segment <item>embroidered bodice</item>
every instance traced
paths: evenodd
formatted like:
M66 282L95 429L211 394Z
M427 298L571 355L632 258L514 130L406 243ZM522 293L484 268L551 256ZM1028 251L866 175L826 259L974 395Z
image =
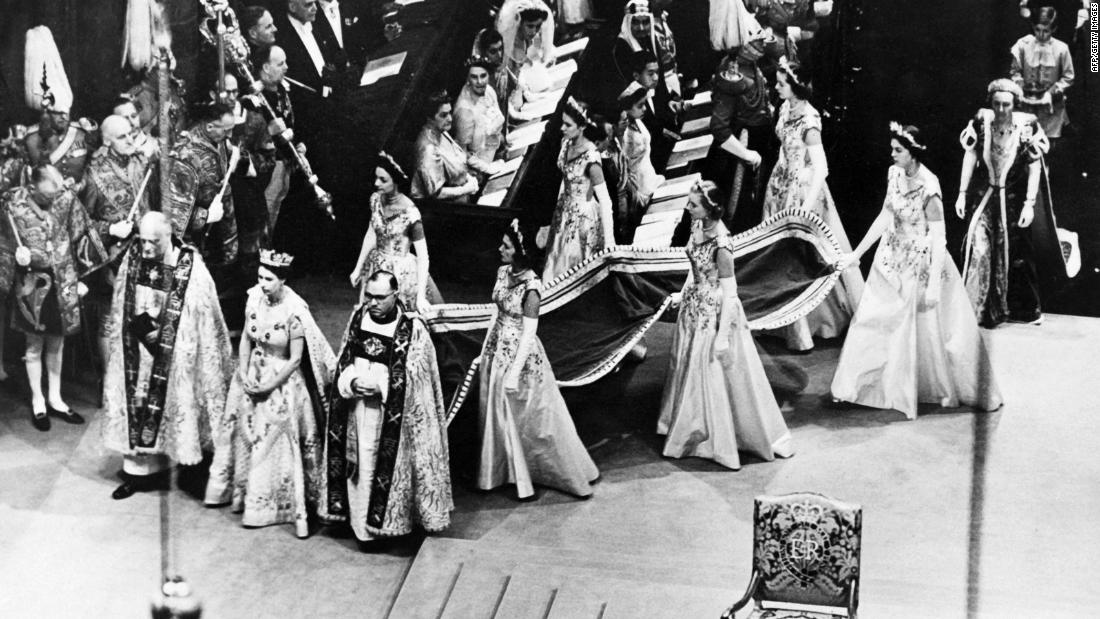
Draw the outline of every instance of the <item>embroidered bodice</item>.
M570 143L568 139L563 139L557 162L558 167L562 172L564 185L562 193L563 197L568 196L573 203L582 203L588 201L592 191L592 185L586 173L589 165L602 163L597 148L590 148L581 154L569 159Z
M804 139L807 132L813 129L821 131L821 121L820 116L814 108L808 104L804 104L802 115L792 118L789 102L784 102L780 110L779 117L776 127L776 133L781 143L781 154L791 174L796 174L810 167L810 160Z
M250 291L246 311L246 317L244 333L252 343L252 360L262 364L261 359L271 358L285 360L290 357L290 340L304 337L303 328L300 320L292 310L291 304L283 301L272 304L258 288L254 288Z
M887 274L902 273L914 274L921 280L927 280L931 259L931 242L926 208L928 200L941 197L939 182L935 175L922 166L916 177L919 183L912 187L907 184L905 172L896 166L891 166L888 173L888 184L884 207L891 216L891 221L883 236L882 245L876 256L879 267Z
M682 317L701 329L714 328L721 307L722 297L717 261L718 250L723 248L732 250L732 241L728 234L723 231L714 237L701 241L696 240L702 229L702 223L695 220L692 224L692 235L686 251L692 270L692 281L684 288L681 312Z
M414 224L421 221L421 215L416 206L404 195L398 194L396 201L404 207L394 215L387 217L384 213L382 198L379 192L373 193L370 200L372 213L370 224L375 233L376 239L375 250L384 254L403 256L410 254L411 241L409 231Z
M495 323L486 340L485 352L492 357L494 365L507 370L515 356L523 326L523 306L526 295L529 291L541 292L542 281L529 270L517 280L510 275L511 266L503 266L499 268L492 296L497 308ZM533 352L526 364L524 372L530 371L543 358Z

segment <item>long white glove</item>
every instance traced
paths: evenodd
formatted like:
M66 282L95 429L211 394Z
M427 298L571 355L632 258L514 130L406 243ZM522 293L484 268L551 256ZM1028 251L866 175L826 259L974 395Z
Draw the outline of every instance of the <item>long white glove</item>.
M736 278L728 277L719 280L722 291L722 300L713 351L714 359L726 364L731 363L729 344L731 329L741 329L741 324L732 325L736 313L735 309L738 302Z
M805 202L801 205L803 210L813 211L820 195L824 188L826 179L828 175L828 165L823 146L820 144L807 146L807 150L813 171L811 182L805 195Z
M1034 208L1038 194L1041 174L1041 163L1037 160L1029 164L1026 195L1017 225L1024 228L1029 227L1034 218Z
M722 149L744 161L754 169L761 164L762 158L758 152L750 149L735 135L731 135L721 146Z
M516 391L519 387L519 381L522 370L535 345L538 322L537 318L524 317L522 330L515 357L507 372L504 383L504 388L509 391Z
M923 309L932 309L939 303L941 292L941 275L944 265L946 253L946 241L945 224L943 220L928 221L929 231L928 235L930 246L930 260L929 275L923 298Z
M599 210L600 214L605 247L610 247L615 245L613 215L612 205L609 192L606 183L600 183L593 188L596 199L599 205Z
M429 258L427 245L425 239L412 242L416 254L417 264L417 287L416 291L417 311L424 311L429 305L426 295L426 291L429 274Z

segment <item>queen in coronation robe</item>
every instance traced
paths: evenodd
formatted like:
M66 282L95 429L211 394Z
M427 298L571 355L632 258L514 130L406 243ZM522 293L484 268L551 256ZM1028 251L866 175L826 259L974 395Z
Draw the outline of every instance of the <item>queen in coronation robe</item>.
M201 463L204 450L227 439L214 435L228 426L223 419L227 392L234 367L227 326L221 313L213 280L196 248L173 243L170 221L160 212L149 212L140 220L139 240L124 257L119 267L108 330L111 348L104 386L103 438L106 448L123 454L123 483L112 496L121 500L135 493L158 486L157 474L166 469L169 460L186 466Z
M398 283L390 272L378 271L369 277L364 292L364 300L352 314L338 355L325 438L324 455L327 488L322 499L321 519L331 522L348 521L356 537L362 541L408 534L418 526L427 532L438 532L449 526L452 501L446 421L435 349L425 324L416 314L405 311L398 300Z
M239 349L238 371L234 374L228 395L224 420L231 426L217 436L233 436L229 444L217 444L206 491L205 504L215 506L231 502L233 511L243 513L242 524L250 528L293 522L298 538L309 536L308 519L319 503L323 470L321 458L322 435L320 429L325 421L327 402L324 395L331 382L336 357L310 312L307 303L285 283L293 257L262 249L257 278L259 283L248 291L244 329Z

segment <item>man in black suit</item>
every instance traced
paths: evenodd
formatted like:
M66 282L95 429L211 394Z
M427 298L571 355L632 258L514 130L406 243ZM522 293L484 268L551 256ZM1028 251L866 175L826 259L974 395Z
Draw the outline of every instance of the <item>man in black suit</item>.
M292 85L291 94L308 93L314 98L326 98L331 94L333 78L340 51L335 45L335 40L316 27L318 12L318 0L287 0L286 11L274 15L276 27L276 42L286 53L288 66L287 79Z
M366 59L368 52L379 44L381 37L380 23L372 14L366 2L353 0L319 0L317 17L314 23L318 36L324 38L332 48L342 50L347 62L361 69L366 63Z

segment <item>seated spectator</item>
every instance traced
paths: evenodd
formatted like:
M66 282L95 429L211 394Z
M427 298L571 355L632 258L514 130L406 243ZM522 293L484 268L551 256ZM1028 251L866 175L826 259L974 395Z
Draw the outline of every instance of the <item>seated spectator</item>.
M623 83L629 80L633 65L633 56L636 52L644 50L653 54L657 60L661 85L673 99L680 99L682 94L675 41L666 20L667 12L663 10L668 4L667 0L630 0L626 5L621 29L612 50L613 60Z
M491 175L500 166L495 162L499 159L504 141L504 116L500 108L495 91L489 83L493 67L485 58L471 57L466 61L467 79L454 105L454 134L456 141L468 152L468 166L485 176Z
M496 93L499 107L503 112L508 106L508 101L515 87L515 81L504 62L504 44L502 36L493 28L484 28L476 35L471 55L486 59L494 67L490 73L490 84Z
M425 112L425 124L418 137L416 145L417 163L411 190L412 198L461 199L476 193L479 189L478 181L469 171L467 151L453 139L449 132L452 126L452 105L447 92L441 91L429 97Z
M530 63L549 65L554 62L554 20L545 3L540 0L505 0L497 17L496 28L503 38L505 65L517 81L521 68Z

